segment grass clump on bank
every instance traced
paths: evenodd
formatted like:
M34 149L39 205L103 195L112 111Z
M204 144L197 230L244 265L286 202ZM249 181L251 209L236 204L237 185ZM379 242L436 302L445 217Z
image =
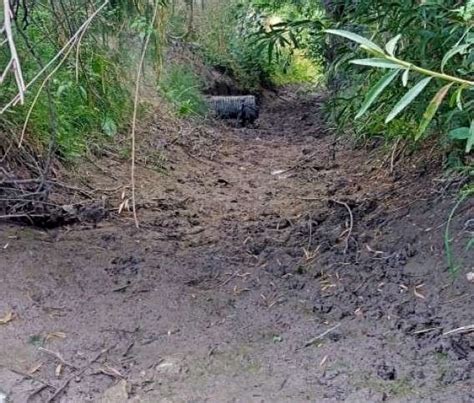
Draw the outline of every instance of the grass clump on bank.
M177 115L181 117L189 117L204 116L207 112L207 106L202 91L203 83L199 76L188 66L176 64L171 64L164 72L159 83L159 88L164 97L172 106Z

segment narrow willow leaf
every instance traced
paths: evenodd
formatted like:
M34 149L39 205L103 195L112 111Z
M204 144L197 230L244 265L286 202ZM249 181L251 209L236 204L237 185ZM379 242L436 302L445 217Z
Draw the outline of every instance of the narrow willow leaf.
M470 44L462 44L464 45L459 45L452 48L445 54L442 60L441 66L441 70L444 74L444 68L447 62L453 57L457 54L462 53L463 53L472 45Z
M398 74L400 70L396 70L388 73L381 78L368 92L364 101L360 109L355 118L357 119L361 117L370 107L377 98L383 91L394 79Z
M401 33L393 38L386 44L385 48L389 55L394 56L396 55L394 55L399 39L400 41L401 35Z
M418 96L429 83L433 77L429 77L424 79L419 82L406 93L398 102L394 107L387 117L384 123L387 123L394 119L397 115L401 112Z
M274 46L274 42L272 41L270 41L268 45L268 51L267 49L268 54L268 58L269 62L271 62L273 58Z
M469 138L470 134L470 128L468 127L462 127L452 130L448 133L449 138L453 140L466 140Z
M325 30L325 32L331 34L343 37L349 39L366 47L367 49L375 51L375 52L383 54L384 53L382 49L377 45L371 41L357 34L347 31L343 30L331 29L327 29L329 30Z
M456 95L456 104L459 110L461 111L463 110L462 99L462 93L463 91L466 87L463 85L457 90Z
M404 72L402 76L402 83L404 87L406 87L408 83L409 74L410 70L408 67Z
M420 125L415 138L416 142L423 134L432 120L438 109L443 100L447 94L453 83L451 83L444 86L438 91L430 102L426 110L423 115Z
M401 67L400 65L385 59L381 58L370 58L366 59L359 59L351 60L350 63L360 65L375 67L383 68L400 69Z
M470 153L474 144L474 120L472 121L471 121L469 137L466 144L466 153Z

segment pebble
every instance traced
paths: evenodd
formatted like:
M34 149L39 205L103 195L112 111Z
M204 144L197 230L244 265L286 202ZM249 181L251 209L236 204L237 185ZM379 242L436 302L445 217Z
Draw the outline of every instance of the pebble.
M474 272L468 272L466 275L467 281L471 283L474 283Z

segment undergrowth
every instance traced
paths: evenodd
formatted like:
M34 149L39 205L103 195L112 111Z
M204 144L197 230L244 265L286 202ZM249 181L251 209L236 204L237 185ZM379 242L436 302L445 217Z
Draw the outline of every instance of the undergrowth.
M159 88L165 99L169 101L177 115L182 117L191 116L197 117L205 115L207 111L207 105L202 94L202 89L203 83L199 76L193 71L191 67L175 64L171 64L163 74L159 83Z
M199 53L207 65L225 72L230 76L235 79L242 91L253 92L258 91L261 86L271 86L295 83L316 83L321 76L318 63L311 59L302 51L295 53L293 48L274 53L278 56L274 58L267 52L262 51L262 44L258 42L258 33L272 22L276 23L279 19L250 2L232 0L228 2L211 2L212 12L205 12L201 15L194 34L193 40L198 46Z
M107 6L98 14L73 48L58 59L28 91L25 104L8 109L0 118L14 128L20 138L23 126L26 132L25 141L42 143L45 150L66 161L73 161L85 154L90 147L95 149L112 138L129 123L132 103L130 77L135 68L135 60L140 51L136 44L141 42L141 32L136 26L136 19L142 14L144 23L142 30L149 29L146 16L151 8L140 0L134 7L117 1ZM18 9L15 19L15 43L22 66L25 82L29 82L38 72L52 60L94 10L81 0L64 0L60 7L45 1L39 1ZM0 106L4 106L15 96L17 89L11 76L7 76L0 93ZM7 66L10 53L3 50L0 54L0 66ZM159 53L159 49L155 48L153 54ZM47 79L49 72L55 73Z

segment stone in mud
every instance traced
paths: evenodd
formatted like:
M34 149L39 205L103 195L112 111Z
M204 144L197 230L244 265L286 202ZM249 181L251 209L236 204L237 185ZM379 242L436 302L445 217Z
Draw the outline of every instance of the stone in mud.
M173 358L172 357L162 361L161 363L157 365L155 372L161 376L166 375L178 375L181 373L182 369L181 362L179 359Z
M120 382L105 391L103 395L99 400L99 403L124 403L128 401L128 396L127 383L125 380L121 380Z

